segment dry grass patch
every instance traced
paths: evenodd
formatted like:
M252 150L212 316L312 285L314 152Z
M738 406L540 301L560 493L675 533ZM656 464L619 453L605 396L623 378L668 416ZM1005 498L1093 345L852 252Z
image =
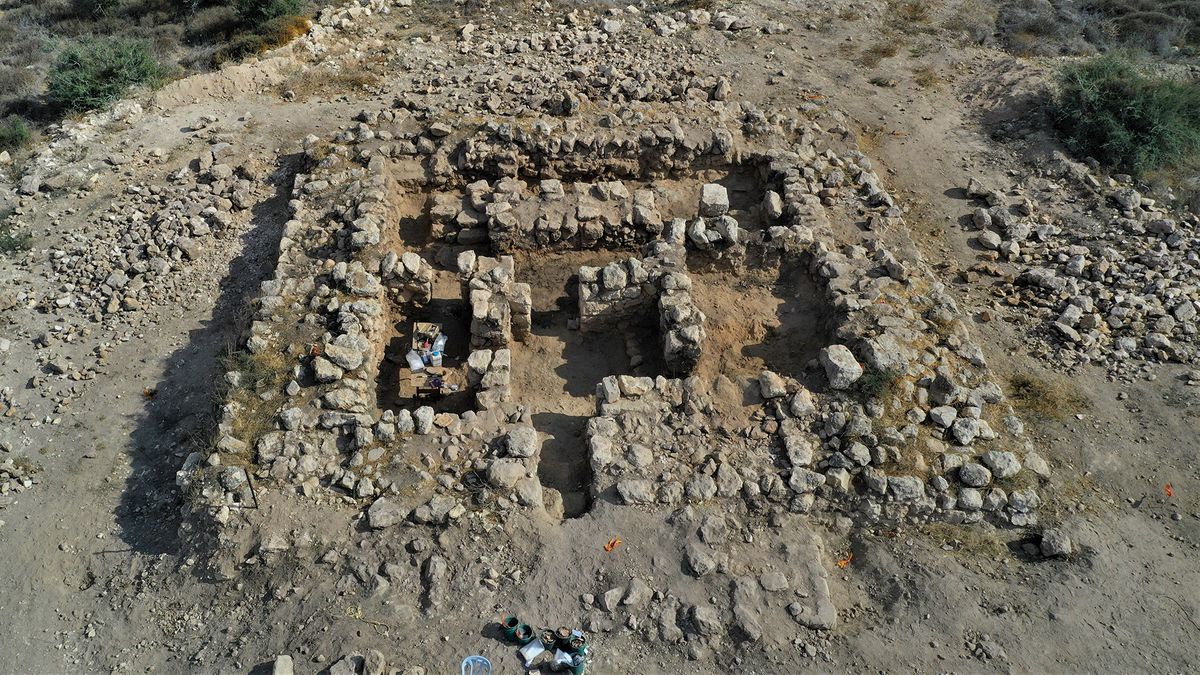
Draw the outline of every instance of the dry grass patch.
M348 92L373 90L381 85L382 81L381 77L360 65L355 64L333 69L318 67L305 68L292 74L278 88L281 95L288 92L298 100L304 100L317 96L341 95Z
M1025 373L1012 376L1009 380L1009 394L1015 408L1021 413L1043 419L1064 420L1076 413L1090 407L1090 402L1070 380L1056 375L1045 378Z
M292 363L286 355L277 350L253 354L243 350L236 350L226 355L227 370L239 372L240 376L239 386L229 389L227 396L228 403L237 408L233 432L234 437L247 443L248 451L252 453L255 445L262 436L275 429L275 418L279 403L273 396L264 401L263 394L280 392L290 374Z
M999 531L993 529L989 530L976 526L965 526L942 523L929 523L920 527L920 531L931 540L939 543L943 546L950 546L949 550L992 559L1011 557L1007 544L1000 536Z
M856 143L858 150L868 155L880 147L884 136L886 132L885 128L881 126L865 126L858 133L856 139Z
M994 4L980 0L964 0L944 23L946 29L963 33L968 40L976 44L982 44L988 40L996 30L996 24L998 13Z
M885 16L885 25L892 27L907 33L924 32L930 30L930 24L932 17L932 9L928 0L889 0L887 8L887 12Z
M899 52L899 44L894 41L889 42L881 42L874 45L865 50L858 60L859 64L865 67L876 67L883 59L893 57Z
M913 80L916 85L924 89L940 89L945 80L941 76L932 66L923 66L913 70Z

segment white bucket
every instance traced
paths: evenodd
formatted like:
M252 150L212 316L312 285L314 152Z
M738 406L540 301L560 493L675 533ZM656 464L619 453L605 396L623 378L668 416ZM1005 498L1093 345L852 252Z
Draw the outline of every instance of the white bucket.
M432 367L441 367L443 359L442 358L442 352L438 351L433 351L430 355L430 361Z

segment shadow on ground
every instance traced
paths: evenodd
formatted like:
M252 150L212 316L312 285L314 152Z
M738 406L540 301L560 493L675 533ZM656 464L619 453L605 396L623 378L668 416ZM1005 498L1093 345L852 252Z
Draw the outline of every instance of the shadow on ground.
M152 396L147 396L144 413L130 439L131 471L115 515L123 541L135 552L153 554L176 553L179 548L178 531L180 523L181 496L175 484L175 474L188 454L210 445L216 428L225 369L223 361L230 348L237 346L252 317L251 302L261 282L271 276L278 256L278 242L289 213L287 207L293 175L301 160L299 154L281 158L280 168L272 178L275 194L253 207L250 228L241 237L243 250L230 264L211 314L199 327L189 332L187 342L167 358Z
M543 486L556 489L562 495L565 517L572 518L580 516L587 512L591 506L590 487L592 476L588 447L584 437L584 431L589 417L546 412L532 414L533 427L545 436L538 468L538 477Z

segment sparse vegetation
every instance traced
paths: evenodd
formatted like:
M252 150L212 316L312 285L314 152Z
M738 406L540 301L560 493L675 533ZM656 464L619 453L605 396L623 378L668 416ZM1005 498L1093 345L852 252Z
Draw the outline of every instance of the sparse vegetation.
M973 44L984 44L992 37L996 28L997 14L996 5L982 0L964 0L954 11L944 24L947 29L964 33Z
M119 0L72 0L72 7L78 16L98 19L108 17L115 14L120 4Z
M969 557L987 560L993 560L1009 556L1009 549L1006 542L1000 535L1001 530L959 527L945 523L928 523L921 526L920 530L928 539L939 543L941 550L955 552Z
M18 232L11 219L11 212L6 213L0 213L0 255L9 255L30 249L31 239L28 233Z
M214 52L213 63L218 64L261 53L282 45L305 33L309 27L306 17L294 15L287 15L273 18L262 23L254 25L252 29L236 34L229 42Z
M229 400L237 404L239 409L235 424L235 437L246 441L251 448L263 434L273 429L275 408L265 403L259 395L265 391L274 391L283 386L290 364L285 356L278 352L252 354L245 350L238 349L229 351L225 358L226 368L240 372L241 383L229 392Z
M1048 379L1022 373L1010 377L1010 396L1014 405L1021 413L1044 419L1064 420L1079 411L1089 407L1089 401L1067 380L1058 376Z
M899 370L868 367L863 374L852 386L852 394L861 401L878 400L890 398L904 374Z
M1196 47L1200 47L1200 4L1192 0L1090 0L1089 9L1105 19L1111 35L1126 46L1138 46L1158 54L1166 54L1173 48L1184 48L1194 55Z
M302 0L235 0L234 7L238 17L244 26L252 30L259 31L269 23L277 19L298 15L301 11L303 6Z
M899 46L895 40L878 43L867 49L859 58L859 64L865 67L873 67L878 65L883 59L894 57L898 52Z
M97 38L84 40L69 46L60 53L50 73L48 88L48 97L69 112L81 112L102 107L120 98L134 86L152 84L161 76L163 71L151 55L148 45L144 41L119 38Z
M361 66L353 67L345 66L337 70L315 67L304 68L290 75L279 88L280 95L290 92L299 101L318 95L330 95L352 91L360 91L378 86L382 80L379 76Z
M1065 67L1059 77L1059 88L1054 115L1056 125L1068 146L1078 155L1093 157L1104 164L1139 174L1173 165L1200 151L1200 84L1193 81L1176 80L1146 75L1124 56L1109 54Z
M888 12L891 18L898 21L902 27L927 24L931 18L930 4L925 0L890 0L888 4Z
M281 45L307 30L309 8L325 0L66 0L8 3L0 13L0 119L15 114L23 118L30 130L37 130L70 114L104 104L128 82L118 71L149 74L142 66L154 62L157 78L137 78L148 83L160 82L163 73L203 71L216 63L260 52ZM108 52L100 63L112 70L107 77L96 69L89 74L79 67L72 68L71 95L55 87L54 75L62 73L63 62L93 53L101 44L121 44L123 48Z
M913 80L919 87L929 89L935 89L940 87L945 82L935 68L928 66L921 66L913 71Z
M19 149L29 142L32 133L26 121L21 117L14 115L9 116L0 121L0 151L13 151Z
M1200 3L1189 0L1012 0L1004 0L995 14L995 26L1004 45L1015 53L1033 55L1087 54L1119 48L1143 51L1172 58L1197 56L1200 45ZM973 21L971 12L960 11L960 17L950 22L969 23Z

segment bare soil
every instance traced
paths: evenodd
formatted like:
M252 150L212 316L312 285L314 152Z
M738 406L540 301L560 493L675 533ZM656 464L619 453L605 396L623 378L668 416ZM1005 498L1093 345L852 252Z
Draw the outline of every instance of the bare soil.
M13 344L0 363L0 385L13 387L21 406L0 425L0 438L40 469L34 489L0 500L0 672L244 672L265 669L276 654L293 653L306 659L296 672L313 672L353 649L381 648L401 667L420 664L435 672L453 671L458 661L446 644L467 645L494 659L499 672L517 672L513 654L485 631L484 624L508 609L566 623L579 617L577 593L622 582L631 568L652 569L665 588L682 571L666 565L686 535L630 509L617 524L607 508L582 502L582 422L593 410L598 377L630 370L621 337L582 336L566 327L572 305L569 277L579 265L609 262L608 252L517 261L518 276L534 285L534 336L514 356L514 391L538 411L534 425L547 435L542 481L562 490L571 519L534 531L497 531L496 538L537 563L523 582L502 587L492 606L472 606L429 618L412 609L418 570L403 541L388 555L410 575L395 590L402 600L367 614L343 593L355 572L308 579L299 565L264 566L233 583L200 582L177 538L181 500L173 476L194 439L215 423L223 354L245 329L248 300L270 273L291 187L286 169L271 178L277 195L256 209L250 226L213 242L195 269L187 301L152 309L153 321L97 336L113 344L112 356L87 385L62 381L55 389L79 391L66 409L28 387L31 378L44 374L33 340L67 318L18 304L3 312L4 334ZM1193 672L1200 638L1200 472L1200 402L1178 367L1161 366L1152 378L1124 386L1087 367L1071 379L1087 404L1065 416L1028 419L1029 431L1055 471L1044 519L1069 531L1078 551L1066 560L1041 560L1008 530L858 530L847 517L813 523L825 539L839 626L817 637L790 624L774 627L771 646L711 672L871 671L962 672ZM870 131L866 150L907 208L914 238L926 259L951 271L975 263L967 235L955 225L965 208L959 192L971 175L1003 184L1009 171L1027 171L1024 152L1054 146L1047 138L1001 145L991 138L986 121L1011 114L1044 84L1055 59L1020 59L931 30L895 35L905 48L869 67L856 58L887 28L884 4L761 1L737 7L748 15L785 23L792 33L773 36L694 31L689 44L714 57L713 69L735 74L734 95L763 108L817 102L837 108L848 131ZM218 117L241 149L285 160L299 151L304 135L332 133L363 107L359 92L325 100L281 101L276 91L293 56L284 55L179 81L160 93L151 115L88 142L91 157L119 150L165 149L162 175L192 161L202 144L185 132L202 116ZM769 365L803 381L822 335L822 308L802 270L776 278L701 272L695 298L707 315L710 349L700 364L702 378L741 383ZM39 201L33 265L26 270L0 260L0 273L13 291L47 284L49 254L65 235L84 231L94 210L125 188L128 175L102 173L88 202ZM997 372L1047 374L1028 354L1027 336L1016 321L998 320L972 329ZM283 531L304 531L333 548L359 527L359 508L331 500L319 521L299 521L284 504L263 519ZM631 653L614 643L603 651L595 672L705 672L683 655ZM448 29L424 27L392 15L393 42L403 49L420 32L452 40ZM966 314L991 305L980 289L948 283ZM506 561L467 560L461 574L475 580ZM744 531L760 548L755 565L771 555L772 530ZM95 342L81 339L55 348L82 361ZM750 210L755 195L730 182L735 209ZM602 547L614 535L627 542L613 554Z

